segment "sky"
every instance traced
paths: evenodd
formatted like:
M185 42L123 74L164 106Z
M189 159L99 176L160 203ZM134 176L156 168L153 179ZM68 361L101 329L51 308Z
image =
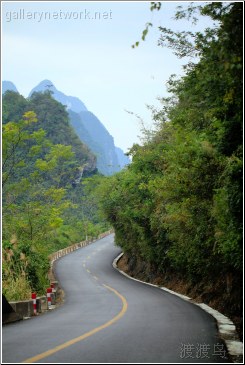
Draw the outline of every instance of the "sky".
M178 59L170 50L158 46L157 42L160 34L157 27L162 26L180 30L193 30L193 26L187 21L177 22L173 20L174 11L178 5L185 5L183 1L175 2L163 2L161 11L150 12L150 2L128 2L112 1L108 2L60 1L49 2L41 1L2 1L2 80L12 81L21 94L27 97L32 88L45 79L50 79L57 89L68 95L80 98L89 110L97 116L114 138L115 144L126 152L135 143L140 143L141 126L136 115L140 116L144 122L146 128L152 127L151 114L146 105L160 106L157 98L167 96L166 83L171 74L183 75L182 65L187 61ZM140 42L139 47L132 49L131 45L140 40L142 32L147 22L151 22L153 26L150 30L145 42ZM208 20L204 19L199 24L197 29L202 29L208 25Z

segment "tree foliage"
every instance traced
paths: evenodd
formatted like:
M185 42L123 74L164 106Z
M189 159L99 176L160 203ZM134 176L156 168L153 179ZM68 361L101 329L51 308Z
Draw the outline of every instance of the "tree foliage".
M233 275L240 278L242 269L242 54L242 3L212 3L195 7L191 6L186 10L178 8L175 19L185 18L197 22L197 14L210 17L217 25L202 32L176 32L170 29L160 28L159 45L171 48L178 57L188 57L189 60L185 67L185 74L182 78L171 77L168 83L169 97L161 99L162 107L158 110L152 108L153 118L157 127L154 134L149 134L142 146L136 145L131 149L132 163L128 168L107 181L104 187L102 203L105 214L115 229L116 241L126 251L151 263L160 271L170 269L187 276L194 282L217 275ZM152 3L152 10L157 9L157 3ZM198 57L194 63L192 56Z
M108 224L99 220L97 216L96 201L91 212L85 211L83 205L88 204L90 197L85 197L81 182L85 176L83 169L85 164L89 173L93 175L94 157L85 145L81 143L70 125L64 106L55 101L49 93L35 94L28 101L15 92L6 92L3 97L2 163L3 203L3 290L8 299L22 299L29 298L32 290L42 295L48 283L47 275L49 266L48 255L52 252L88 237L95 236L102 230L107 228Z

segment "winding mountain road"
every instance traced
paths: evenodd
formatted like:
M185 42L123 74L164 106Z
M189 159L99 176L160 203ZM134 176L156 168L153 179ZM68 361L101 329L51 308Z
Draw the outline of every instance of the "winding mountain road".
M112 267L112 261L120 253L120 249L114 246L114 237L110 235L84 248L78 250L56 261L56 275L66 294L64 304L54 310L31 319L4 326L2 330L2 363L18 363L22 362L37 363L214 363L221 363L228 362L224 344L219 338L214 318L198 307L160 289L136 282L125 277Z

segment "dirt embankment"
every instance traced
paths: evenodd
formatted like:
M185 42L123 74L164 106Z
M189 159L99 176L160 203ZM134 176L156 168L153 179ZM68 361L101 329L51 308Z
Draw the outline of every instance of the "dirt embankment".
M140 280L148 282L156 285L163 286L178 293L189 296L195 301L199 303L204 303L217 310L231 319L235 323L240 340L243 341L243 306L242 302L243 294L242 288L235 278L229 278L222 276L214 279L209 279L194 284L179 274L172 272L159 273L156 268L152 267L150 264L131 256L124 254L118 263L119 269L125 272L129 275ZM228 286L226 280L230 281Z

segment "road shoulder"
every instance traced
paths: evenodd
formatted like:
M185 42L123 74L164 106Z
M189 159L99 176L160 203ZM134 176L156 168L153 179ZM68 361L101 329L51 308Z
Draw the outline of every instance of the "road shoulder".
M117 270L123 275L132 280L154 287L159 288L172 294L177 296L186 301L188 301L198 306L210 314L214 317L216 321L219 334L222 339L225 343L230 357L233 363L243 363L243 344L240 340L237 332L236 327L232 321L226 316L214 309L204 303L198 303L193 299L185 295L176 292L165 287L143 281L133 277L129 275L118 267L119 260L123 257L124 253L120 253L114 260L112 266Z

